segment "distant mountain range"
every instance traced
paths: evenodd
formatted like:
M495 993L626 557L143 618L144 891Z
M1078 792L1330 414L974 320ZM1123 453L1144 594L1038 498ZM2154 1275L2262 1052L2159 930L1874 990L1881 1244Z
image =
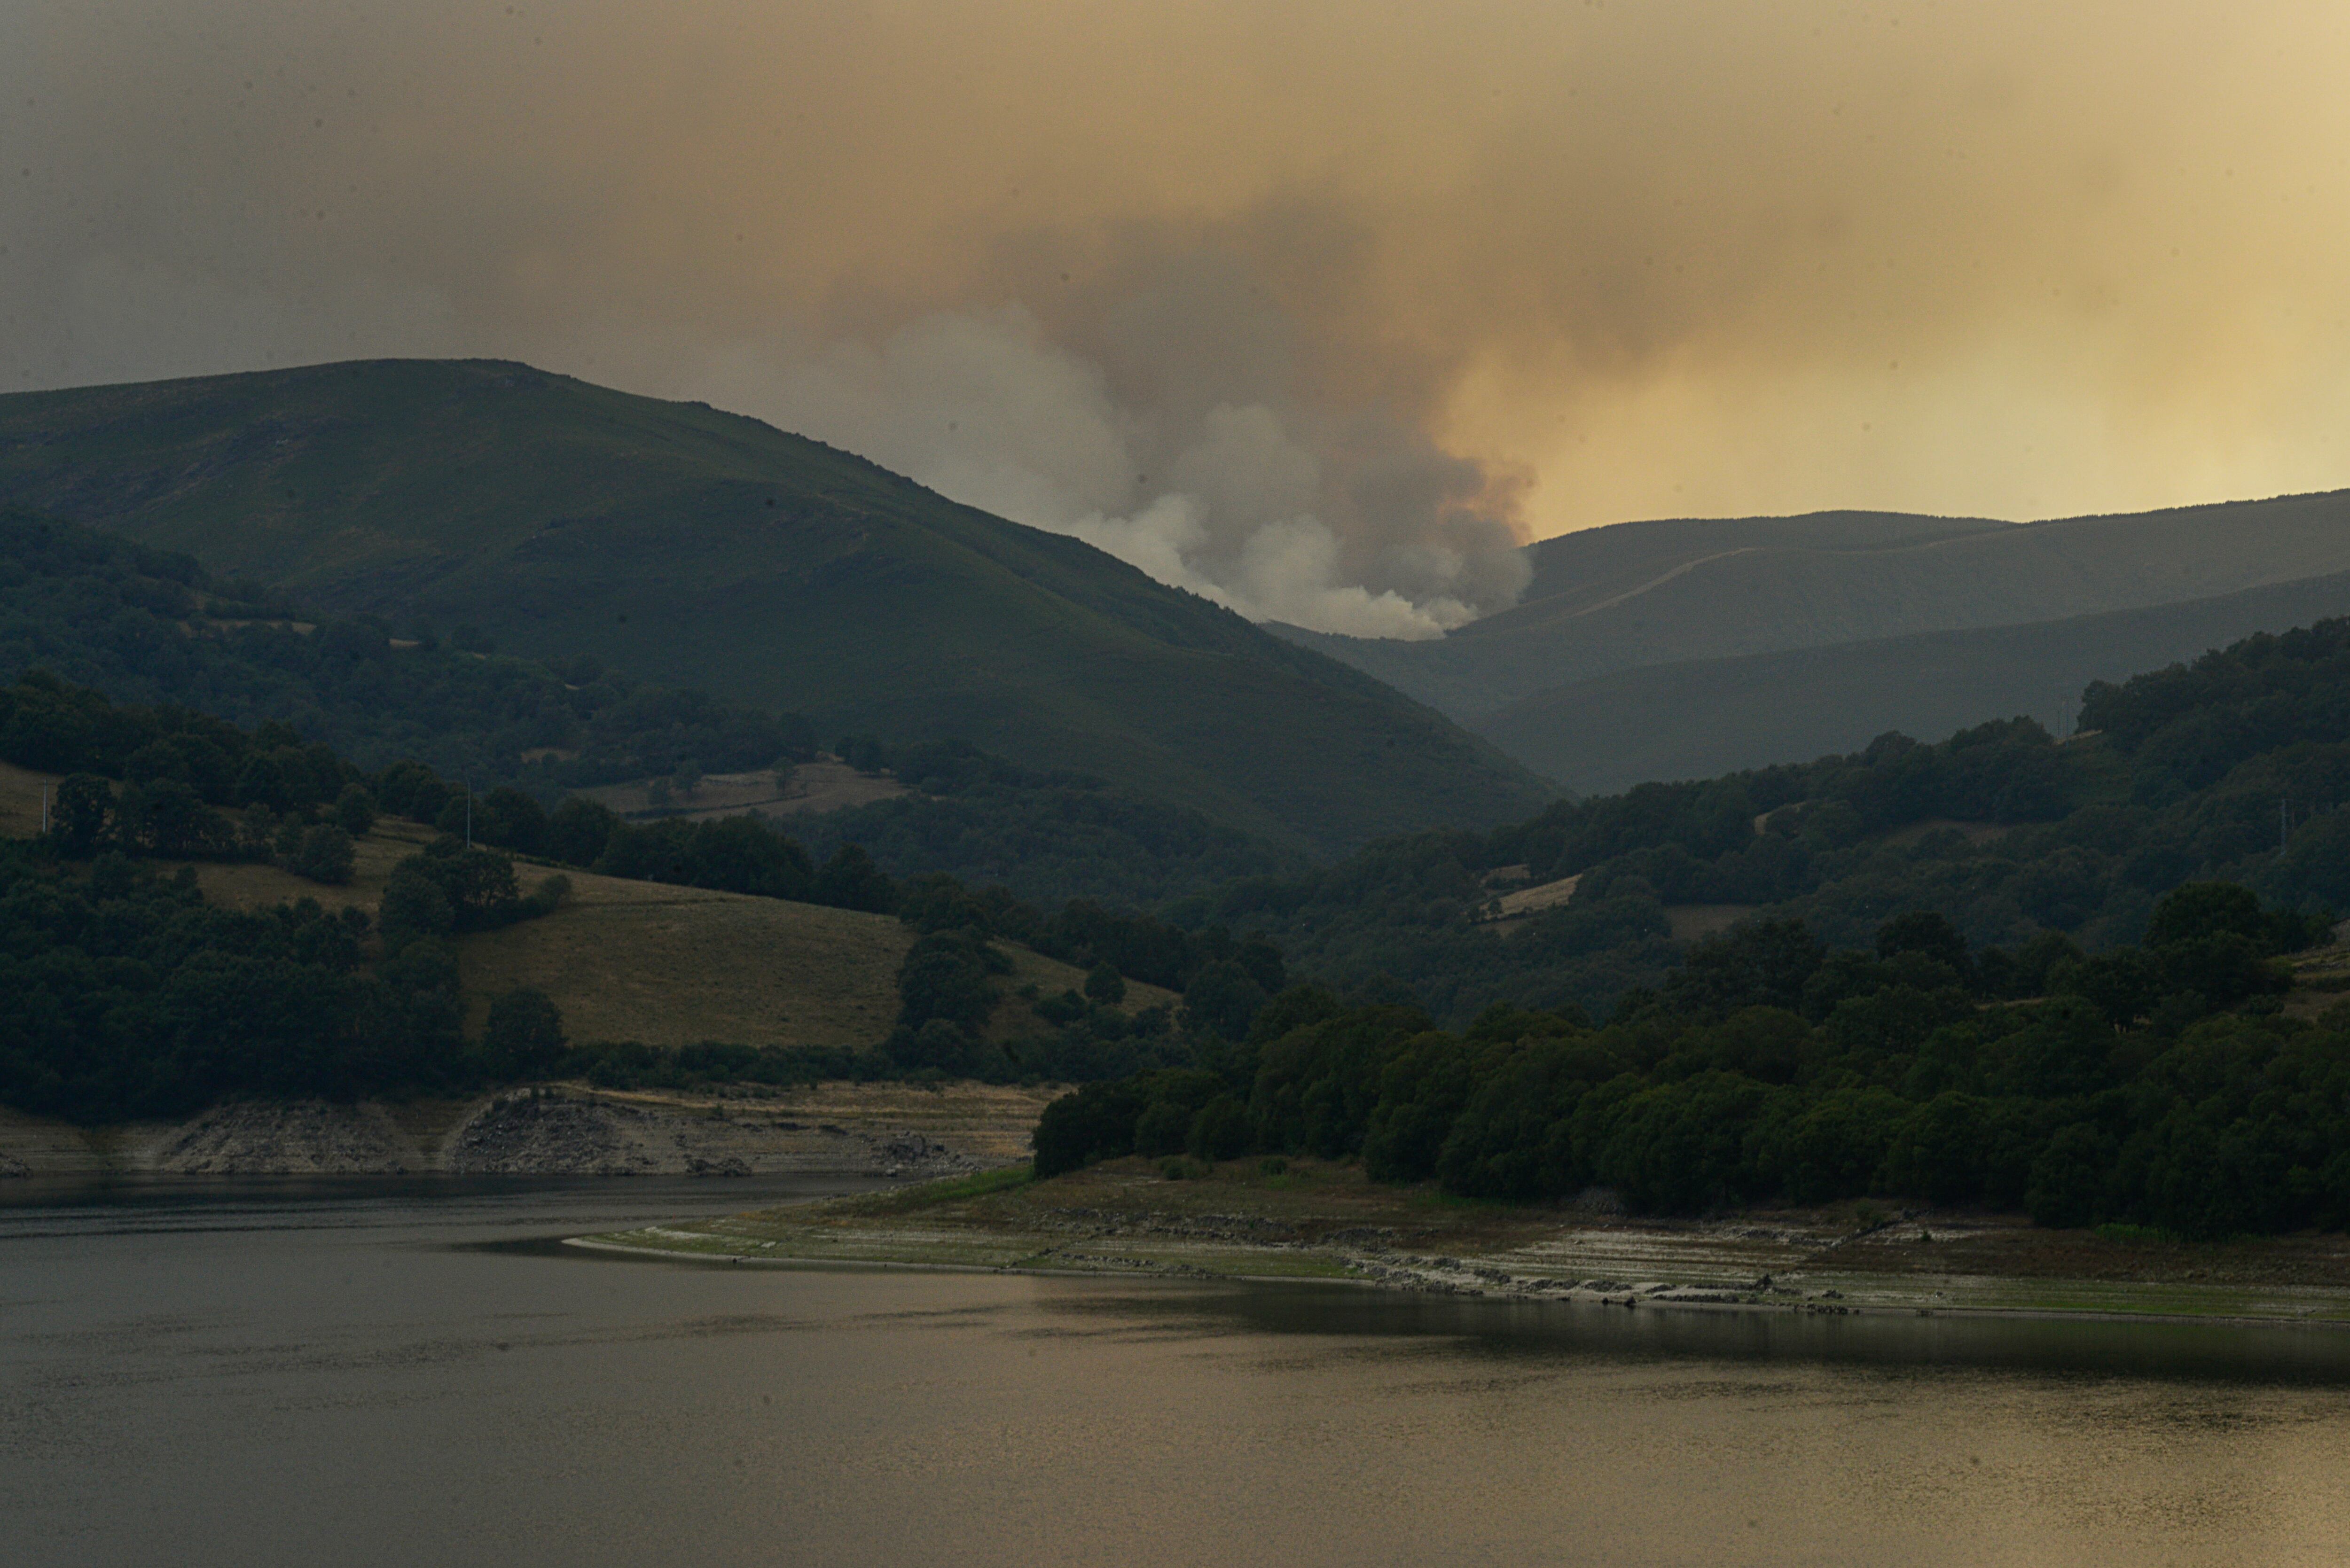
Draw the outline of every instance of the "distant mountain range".
M1857 750L1888 730L1936 740L1988 719L2030 716L2061 736L2072 730L2085 686L2188 660L2259 632L2281 630L2350 613L2350 572L2200 600L2012 627L1922 634L1711 660L1687 661L1622 670L1538 692L1478 722L1482 733L1577 792L1606 794L1649 780L1687 780Z
M2027 713L2064 727L2087 680L2118 680L2245 636L2350 609L2350 491L2148 513L2019 524L1895 514L1829 513L1786 518L1635 523L1571 534L1530 547L1534 576L1520 605L1430 642L1374 642L1280 628L1283 636L1349 662L1460 721L1575 790L1611 790L1645 778L1702 776L1851 748L1888 728L1931 739L1987 717Z
M872 732L897 744L960 737L1025 765L1074 769L1293 846L1331 853L1402 829L1497 823L1535 808L1555 792L1490 744L1347 664L1295 646L1087 545L957 504L858 458L735 414L618 393L514 363L376 360L234 376L0 396L0 498L193 556L213 573L245 576L341 614L377 613L400 628L468 628L504 650L549 659L591 656L632 676L814 717L826 732Z

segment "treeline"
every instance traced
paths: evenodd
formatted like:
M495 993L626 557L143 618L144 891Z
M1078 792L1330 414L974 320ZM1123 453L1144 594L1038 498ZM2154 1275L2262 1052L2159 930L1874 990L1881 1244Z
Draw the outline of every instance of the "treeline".
M900 1010L883 1053L902 1072L923 1076L972 1076L993 1081L1088 1082L1192 1062L1203 1040L1212 1054L1222 1040L1244 1038L1263 1009L1288 982L1280 951L1258 938L1238 942L1221 928L1188 932L1138 913L1073 899L1049 919L1001 888L972 889L948 876L933 875L904 885L899 917L919 935L899 969ZM1087 971L1085 985L1048 997L1031 986L1021 993L1036 1025L993 1038L990 1033L1013 963L994 943L1009 940ZM1180 993L1177 1006L1127 1007L1128 980Z
M357 910L329 914L309 898L262 913L239 913L205 903L191 870L167 878L115 853L101 854L83 875L70 875L38 845L0 841L0 991L12 1004L0 1012L0 1101L40 1114L87 1121L181 1115L226 1094L320 1095L456 1088L485 1075L527 1070L530 1062L492 1060L463 1039L455 963L437 942L416 940L368 972L362 967L369 921Z
M306 743L284 722L267 721L249 733L218 719L169 704L148 708L115 702L36 670L0 693L0 759L34 771L66 773L50 808L55 841L68 856L85 857L105 849L163 858L270 860L325 884L347 883L352 873L355 843L384 811L440 829L445 837L622 877L886 912L895 908L896 890L856 846L843 846L819 869L795 841L754 817L629 824L596 802L576 795L550 813L523 790L501 785L478 797L410 759L369 775L321 742Z
M1576 1014L1493 1006L1454 1033L1409 1004L1345 1006L1324 986L1294 987L1261 1010L1243 1045L1218 1060L1089 1086L1052 1104L1035 1135L1040 1175L1133 1153L1222 1158L1255 1152L1360 1159L1376 1180L1427 1180L1461 1196L1533 1202L1609 1187L1637 1210L1689 1213L1778 1199L1808 1204L1871 1195L2026 1210L2043 1225L2134 1223L2200 1237L2350 1223L2350 1006L2313 1023L2283 1016L2276 1002L2290 978L2275 956L2323 937L2324 919L2271 908L2233 884L2191 884L2173 891L2154 910L2144 943L2090 956L2053 933L2015 950L1974 950L1942 916L1917 911L1884 923L1869 950L1830 950L1798 920L1762 922L1701 943L1656 989L1629 994L1604 1028Z

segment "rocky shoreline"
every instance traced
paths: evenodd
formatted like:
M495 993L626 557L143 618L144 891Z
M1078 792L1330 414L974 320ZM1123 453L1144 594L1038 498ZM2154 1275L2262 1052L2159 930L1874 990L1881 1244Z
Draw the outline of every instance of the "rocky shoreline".
M1018 1158L1007 1145L1033 1116L1023 1104L985 1107L993 1115L935 1114L925 1103L818 1096L805 1105L787 1099L684 1099L541 1085L458 1102L400 1106L377 1102L240 1101L217 1105L183 1122L84 1129L16 1116L0 1121L0 1179L117 1175L258 1176L684 1176L719 1178L809 1172L843 1173L928 1179L985 1169Z

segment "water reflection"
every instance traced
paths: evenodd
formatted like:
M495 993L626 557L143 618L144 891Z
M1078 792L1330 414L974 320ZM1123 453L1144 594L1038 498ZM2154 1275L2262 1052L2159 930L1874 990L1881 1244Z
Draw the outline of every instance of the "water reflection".
M10 1209L0 1214L0 1508L15 1560L63 1563L2335 1563L2350 1559L2350 1390L2340 1338L2322 1330L1853 1317L1767 1317L1406 1297L1323 1288L1167 1286L993 1276L628 1265L558 1249L488 1245L722 1206L743 1189L605 1183L498 1192L256 1191Z
M1167 1332L1443 1338L1450 1353L1498 1358L1699 1359L1733 1363L1800 1361L1924 1374L1936 1369L2024 1371L2056 1376L2123 1376L2350 1388L2350 1333L2338 1328L2248 1324L1866 1314L1845 1315L1614 1306L1580 1303L1398 1295L1349 1289L1267 1286L1235 1291L1205 1286L1182 1293L1098 1291L1056 1304L1069 1316L1158 1320Z

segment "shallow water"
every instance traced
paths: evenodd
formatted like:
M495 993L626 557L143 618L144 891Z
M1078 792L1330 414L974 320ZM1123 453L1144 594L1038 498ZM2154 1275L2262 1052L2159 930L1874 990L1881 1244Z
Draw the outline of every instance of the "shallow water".
M0 1518L9 1562L417 1564L883 1563L2342 1563L2350 1554L2350 1335L2323 1330L1732 1314L1388 1296L1362 1291L712 1267L611 1260L547 1244L555 1236L860 1186L798 1178L751 1183L259 1184L14 1194L0 1202Z

